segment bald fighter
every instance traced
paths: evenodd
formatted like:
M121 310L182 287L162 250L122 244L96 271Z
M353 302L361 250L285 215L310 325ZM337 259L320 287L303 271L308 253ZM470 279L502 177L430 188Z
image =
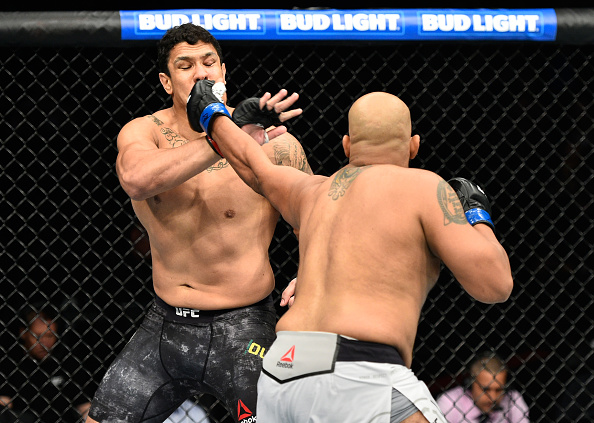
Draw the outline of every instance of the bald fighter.
M508 256L494 234L487 197L477 185L460 178L455 181L455 189L433 172L408 167L409 160L416 156L421 141L418 135L411 136L411 119L408 107L396 96L382 92L370 93L358 99L349 110L349 134L341 140L349 163L330 177L305 175L297 170L273 165L253 140L224 115L210 113L217 101L211 93L212 81L198 81L192 95L202 97L200 108L203 126L242 179L257 192L267 197L287 222L299 231L299 266L294 303L276 325L277 338L265 357L262 374L258 383L258 423L327 421L404 422L446 422L424 383L420 382L410 370L414 342L421 310L428 293L438 279L441 261L448 267L465 290L474 298L485 303L503 302L509 297L513 284ZM263 96L260 103L263 113L278 112L297 99L282 92L273 97Z

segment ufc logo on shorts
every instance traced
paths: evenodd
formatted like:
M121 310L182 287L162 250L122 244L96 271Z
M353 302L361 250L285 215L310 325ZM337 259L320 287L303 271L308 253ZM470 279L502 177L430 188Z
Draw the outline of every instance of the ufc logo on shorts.
M198 318L200 310L195 309L183 308L176 307L176 315L183 317L185 317Z

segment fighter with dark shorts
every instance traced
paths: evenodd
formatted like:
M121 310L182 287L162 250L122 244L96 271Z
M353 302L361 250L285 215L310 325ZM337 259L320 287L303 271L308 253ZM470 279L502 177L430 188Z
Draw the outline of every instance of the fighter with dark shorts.
M186 398L199 393L209 393L222 400L229 410L237 410L236 421L248 423L255 420L257 395L254 387L260 374L263 356L274 340L275 312L271 296L251 306L219 311L207 311L170 306L157 296L155 301L137 332L109 368L93 400L90 417L100 422L163 422Z
M275 287L275 275L270 262L269 250L280 215L268 200L245 185L226 161L207 143L206 135L199 125L191 125L186 109L188 97L197 80L208 79L224 83L227 73L219 42L203 27L189 23L170 28L157 44L160 85L170 97L171 105L148 115L136 117L122 127L117 138L116 170L122 188L130 198L130 203L149 240L153 290L158 298L140 328L108 371L92 404L86 423L127 422L162 422L187 398L198 392L212 393L221 400L237 423L247 423L256 421L256 389L263 356L275 337L276 312L269 298ZM280 115L271 125L262 125L260 120L253 120L253 99L238 104L228 112L262 149L270 161L276 165L292 167L308 174L312 173L301 144L281 123L300 114L301 110L286 110L290 105L276 105ZM221 93L221 101L226 102L227 93Z

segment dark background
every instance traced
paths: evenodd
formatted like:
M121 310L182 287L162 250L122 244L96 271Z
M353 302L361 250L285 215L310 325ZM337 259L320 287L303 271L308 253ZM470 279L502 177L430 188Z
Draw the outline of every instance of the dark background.
M569 408L563 397L586 399L582 410L593 409L592 391L580 394L592 379L592 166L594 46L526 43L313 43L223 43L231 105L244 98L283 87L299 93L304 115L289 126L291 132L301 140L315 173L330 175L345 163L340 141L347 128L346 111L357 97L369 91L388 91L401 97L411 108L414 130L422 139L421 151L411 166L429 169L444 177L463 176L480 183L491 197L498 236L509 254L516 285L509 301L495 305L480 304L466 295L446 268L424 307L415 350L413 369L435 395L463 380L465 367L475 353L489 348L498 352L512 368L512 385L522 392L530 408L532 421L561 421ZM154 44L123 48L25 47L0 48L0 155L1 224L0 337L3 352L14 345L15 317L26 304L37 300L57 306L66 325L63 341L88 373L90 390L134 331L152 297L148 256L142 256L143 232L115 175L116 135L126 121L170 105L158 79ZM278 281L274 299L297 272L297 244L288 226L281 219L269 252ZM213 399L203 398L215 420L224 420L225 412ZM167 9L195 7L190 4L168 5ZM566 421L589 421L584 415Z

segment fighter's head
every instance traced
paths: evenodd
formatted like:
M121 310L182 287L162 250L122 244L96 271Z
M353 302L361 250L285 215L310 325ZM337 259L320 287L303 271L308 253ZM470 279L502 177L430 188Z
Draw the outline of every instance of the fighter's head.
M384 92L372 92L361 97L354 102L348 113L349 133L343 140L346 155L351 161L363 158L366 164L383 163L397 164L403 166L407 166L410 159L414 158L418 150L420 139L419 135L411 136L412 125L409 108L401 99L394 95Z

